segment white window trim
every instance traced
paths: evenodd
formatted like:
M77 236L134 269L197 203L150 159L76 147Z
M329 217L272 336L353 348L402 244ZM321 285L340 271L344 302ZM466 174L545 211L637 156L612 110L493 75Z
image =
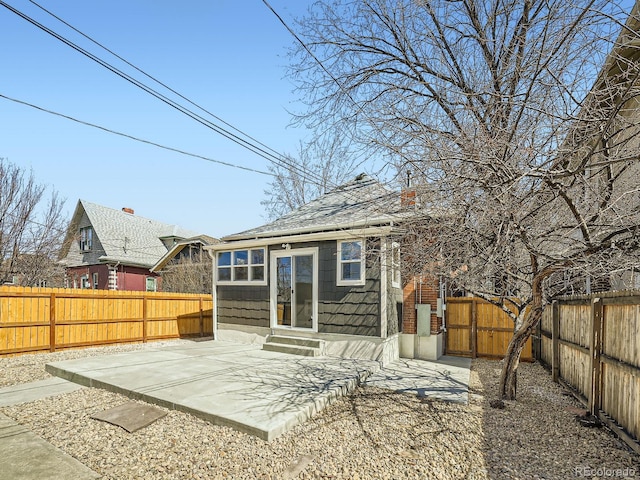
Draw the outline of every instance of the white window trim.
M336 286L361 286L366 284L366 255L365 251L366 247L366 238L347 238L338 240L337 241L336 270ZM343 260L341 260L342 242L361 242L361 257L360 261L361 265L361 275L359 280L343 280L341 277Z
M268 251L266 246L255 246L257 247L232 249L217 251L215 255L215 259L214 280L216 285L253 286L262 286L267 285L268 280L267 257ZM233 266L234 252L239 251L248 251L249 263L247 264L249 275L251 274L251 267L258 266L264 266L263 280L244 280L240 281L228 280L218 280L218 259L220 254L230 252L231 254L231 265L225 265L220 268L231 268L233 279L233 272L234 264ZM251 250L258 250L261 249L265 252L263 253L264 264L253 264L250 262L251 256Z

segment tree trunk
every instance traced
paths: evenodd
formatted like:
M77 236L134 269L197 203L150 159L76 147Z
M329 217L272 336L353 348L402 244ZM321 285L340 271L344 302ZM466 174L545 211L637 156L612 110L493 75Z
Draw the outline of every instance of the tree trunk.
M500 398L506 400L516 400L517 386L517 370L522 350L542 317L542 307L541 302L534 301L521 326L515 332L508 346L500 378L499 391Z
M507 349L500 378L499 391L500 398L504 400L516 400L517 370L522 350L527 341L542 318L543 305L542 304L542 281L559 268L559 266L546 267L543 271L538 271L538 264L537 257L531 254L531 264L534 275L532 283L532 299L521 325L516 329Z

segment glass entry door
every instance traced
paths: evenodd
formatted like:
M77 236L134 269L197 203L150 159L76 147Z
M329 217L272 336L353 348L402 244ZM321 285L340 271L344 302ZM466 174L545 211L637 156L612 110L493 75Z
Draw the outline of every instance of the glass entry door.
M316 252L312 249L300 249L294 253L290 250L272 252L272 286L271 290L272 304L275 304L275 322L272 317L272 327L283 327L307 329L315 329L317 286Z

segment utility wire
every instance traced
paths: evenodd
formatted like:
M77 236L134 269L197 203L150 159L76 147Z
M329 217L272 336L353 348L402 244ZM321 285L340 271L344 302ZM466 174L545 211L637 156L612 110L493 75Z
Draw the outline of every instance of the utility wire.
M263 2L268 9L272 12L284 27L294 38L320 67L331 79L338 87L342 92L352 103L361 114L366 118L370 125L372 125L374 129L379 130L375 123L371 119L349 92L331 72L325 67L323 63L311 50L299 36L284 20L270 4L267 0L263 0ZM336 187L335 183L333 186Z
M304 168L286 161L283 157L274 150L259 142L258 143L266 148L259 148L250 142L207 120L175 102L79 46L1 0L0 4L25 20L107 69L184 114L276 165L291 172L299 172L309 181L321 185L322 179L319 175ZM270 173L208 158L168 147L80 120L21 101L0 95L0 97L35 108L42 111L111 133L179 153L232 167L267 175L276 176ZM72 29L153 80L208 114L217 119L217 117L144 72L81 32L43 8L43 10ZM280 20L290 32L305 48L340 87L339 81L332 76L295 33L286 24L266 1L264 2ZM252 140L254 139L234 127L230 127ZM348 195L360 201L352 192L344 192ZM375 200L364 200L363 205ZM276 152L276 156L267 151ZM37 3L31 2L41 8ZM356 106L355 101L349 96Z
M177 153L230 167L264 175L274 176L273 173L259 170L214 159L200 155L191 153L178 149L166 146L147 140L124 133L120 132L85 121L57 112L20 100L0 94L0 98L2 98L19 104L27 106L46 113L64 118L80 124L98 129L106 132L160 148Z
M247 149L270 162L291 172L301 171L306 178L315 183L320 183L321 179L318 175L290 163L280 154L272 154L264 148L255 145L249 141L238 136L193 112L118 69L112 65L86 50L32 18L1 0L0 4L33 25L107 69L175 109L237 144Z
M137 71L146 77L160 85L177 96L235 131L259 145L279 156L281 155L280 153L241 130L232 125L203 107L170 87L166 84L141 69L113 51L76 28L61 18L45 8L33 0L29 0L31 3L83 37L112 55L124 63Z

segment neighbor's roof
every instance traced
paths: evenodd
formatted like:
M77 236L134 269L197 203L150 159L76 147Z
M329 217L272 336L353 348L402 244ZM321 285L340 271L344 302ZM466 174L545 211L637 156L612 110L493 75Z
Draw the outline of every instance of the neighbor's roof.
M203 246L212 245L220 243L220 240L206 235L199 235L199 236L187 238L179 241L156 262L150 271L154 272L160 270L180 252L186 247L193 244L199 244Z
M376 180L365 174L360 174L353 180L292 211L284 216L272 222L259 227L224 237L223 241L232 241L316 232L337 231L355 228L388 225L405 217L409 212L400 210L400 195L395 191L389 190Z
M180 239L195 237L198 233L178 226L159 222L120 210L103 206L83 200L79 200L70 225L62 257L66 256L72 243L71 239L78 234L76 230L85 212L94 230L94 242L98 241L105 253L97 259L102 263L113 262L150 268L167 252L167 248L161 239L174 237Z

